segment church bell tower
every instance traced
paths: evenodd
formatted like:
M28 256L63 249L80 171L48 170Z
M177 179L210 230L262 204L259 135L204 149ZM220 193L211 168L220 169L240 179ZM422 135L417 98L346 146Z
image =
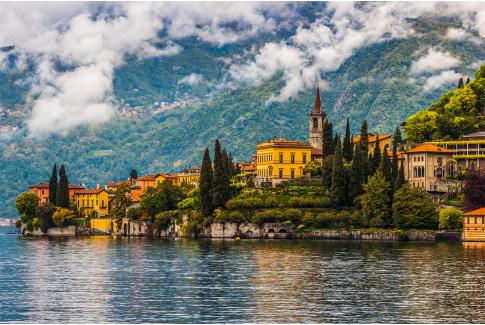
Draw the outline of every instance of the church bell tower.
M314 108L309 115L309 134L310 144L313 148L317 149L322 150L322 144L323 128L325 120L325 114L322 109L321 104L320 94L319 87L317 87Z

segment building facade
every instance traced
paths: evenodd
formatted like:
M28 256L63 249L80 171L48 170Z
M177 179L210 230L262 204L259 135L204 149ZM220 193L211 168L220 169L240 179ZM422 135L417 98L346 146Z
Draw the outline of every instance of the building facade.
M75 205L82 215L86 216L93 211L99 216L104 216L109 214L109 195L107 190L103 188L97 189L84 189L76 191L74 195L74 199Z
M462 238L465 241L485 241L485 207L483 207L478 209L464 214L463 219L464 225L463 229Z
M390 152L391 146L392 136L388 134L384 134L380 135L369 134L368 137L368 154L372 154L374 151L377 144L378 142L381 153L382 152L387 144L388 147ZM352 144L355 146L356 143L360 143L360 140L361 142L360 135L352 138Z
M321 106L320 92L318 87L317 87L315 100L313 109L310 113L309 118L309 139L311 147L316 148L314 149L322 150L322 141L323 131L325 120L325 114Z
M30 186L29 187L29 192L37 195L40 201L40 203L48 203L49 201L49 183L47 182L38 182L40 183ZM68 187L69 200L73 200L74 195L75 191L83 189L85 189L85 185L81 185L69 184Z
M404 170L405 178L410 186L422 188L429 192L449 192L453 182L446 177L453 171L450 171L450 161L453 155L453 151L445 149L429 144L424 144L405 152L405 166Z
M291 141L283 139L277 139L265 142L257 144L256 155L257 164L256 167L256 183L269 182L274 186L284 180L291 179L304 176L304 169L306 164L311 161L311 146L309 143L297 141Z

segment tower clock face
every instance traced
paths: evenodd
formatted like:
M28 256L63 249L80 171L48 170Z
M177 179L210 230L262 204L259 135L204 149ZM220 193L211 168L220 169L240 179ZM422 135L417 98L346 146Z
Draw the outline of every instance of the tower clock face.
M318 120L319 119L315 118L313 120L313 126L314 128L318 128Z

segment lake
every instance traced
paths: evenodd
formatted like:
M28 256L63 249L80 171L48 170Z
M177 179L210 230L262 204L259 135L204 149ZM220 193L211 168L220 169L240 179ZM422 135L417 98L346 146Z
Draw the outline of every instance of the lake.
M485 243L364 242L354 241L218 240L149 240L142 238L82 237L66 239L25 238L14 235L1 234L0 239L0 322L61 322L66 323L103 322L239 323L244 322L459 322L485 322Z

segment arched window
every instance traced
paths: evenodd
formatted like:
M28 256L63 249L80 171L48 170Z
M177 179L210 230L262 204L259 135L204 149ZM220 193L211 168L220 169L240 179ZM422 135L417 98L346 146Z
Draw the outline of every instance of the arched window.
M318 128L318 119L315 117L313 120L313 126L314 128Z

